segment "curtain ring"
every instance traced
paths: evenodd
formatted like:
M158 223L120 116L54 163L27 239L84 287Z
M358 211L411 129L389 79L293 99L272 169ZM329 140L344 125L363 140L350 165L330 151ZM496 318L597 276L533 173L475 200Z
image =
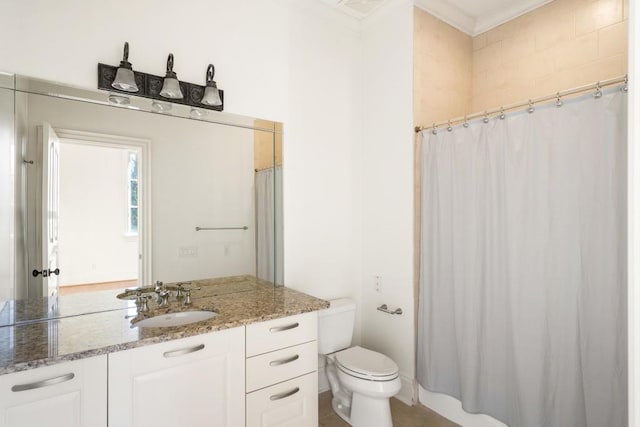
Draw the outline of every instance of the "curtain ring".
M488 123L489 123L489 120L486 109L485 112L484 116L483 121L485 124Z
M451 125L451 121L449 119L448 124L447 131L451 132L453 129Z
M560 92L557 92L556 103L554 104L558 107L561 107L563 104L563 100L562 102Z
M433 123L432 129L432 133L433 135L437 135L437 128L435 123Z
M499 116L500 120L504 120L506 116L504 112L503 107L501 107L500 110L500 114Z
M466 115L465 114L463 126L464 128L468 128L469 126L468 120Z
M528 104L529 106L527 111L531 114L532 113L536 110L535 109L533 105L533 103L531 99L529 99Z
M602 92L600 82L597 82L595 94L594 92L593 97L596 99L598 99L602 97Z
M621 89L623 92L627 92L628 90L628 75L625 75L624 82L624 84Z

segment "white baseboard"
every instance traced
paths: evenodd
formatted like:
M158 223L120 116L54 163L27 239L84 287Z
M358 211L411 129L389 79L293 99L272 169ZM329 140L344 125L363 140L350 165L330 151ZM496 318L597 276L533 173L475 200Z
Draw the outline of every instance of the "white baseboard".
M400 375L401 383L401 388L398 394L394 396L396 398L406 404L410 406L414 405L414 380L405 376Z

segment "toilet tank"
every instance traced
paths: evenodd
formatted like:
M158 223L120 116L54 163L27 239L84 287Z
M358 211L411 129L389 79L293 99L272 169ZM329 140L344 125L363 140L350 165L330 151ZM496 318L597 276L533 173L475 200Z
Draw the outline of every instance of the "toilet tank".
M354 301L350 299L345 298L341 299L330 300L330 308L318 311L318 350L319 354L328 354L350 347L354 329L355 321L355 314L356 306Z

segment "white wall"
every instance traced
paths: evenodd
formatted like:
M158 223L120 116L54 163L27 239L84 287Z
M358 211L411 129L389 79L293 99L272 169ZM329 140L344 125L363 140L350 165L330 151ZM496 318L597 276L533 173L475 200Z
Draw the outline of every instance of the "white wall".
M361 151L363 176L362 196L363 200L363 239L362 342L365 346L388 354L399 366L404 385L400 398L411 401L415 362L414 351L413 244L413 102L413 5L411 1L402 0L394 2L365 21L363 25L363 98L363 142ZM377 311L376 307L385 303L392 309L402 307L403 315L393 316ZM380 291L374 289L374 276L381 276Z
M284 120L287 109L287 100L282 90L287 84L287 44L287 13L277 0L191 0L179 2L168 0L115 0L111 1L91 0L80 1L72 0L3 0L0 18L0 32L3 42L0 46L3 70L90 88L97 87L97 62L117 65L122 56L123 43L128 40L130 47L130 61L135 69L159 75L164 75L167 56L171 51L175 57L174 69L180 79L196 83L205 81L207 64L214 63L216 70L215 79L221 89L225 89L225 106L228 111L267 119Z
M317 1L307 2L293 2L289 24L289 119L285 124L284 164L285 278L286 285L322 298L352 297L360 304L361 268L361 154L359 150L361 114L358 101L360 97L360 38L356 22L328 9ZM359 326L354 340L359 341Z
M60 152L59 265L63 266L59 279L60 286L127 280L136 280L138 276L138 236L126 236L127 214L127 150L121 149L95 146L86 144L60 142Z

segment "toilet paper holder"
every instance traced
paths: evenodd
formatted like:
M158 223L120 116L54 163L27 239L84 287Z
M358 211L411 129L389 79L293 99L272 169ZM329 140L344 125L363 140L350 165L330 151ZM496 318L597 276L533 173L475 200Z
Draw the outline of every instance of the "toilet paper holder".
M387 304L382 304L381 306L377 307L377 310L381 311L388 314L395 315L399 315L403 314L403 312L401 308L398 308L393 311L389 310Z

